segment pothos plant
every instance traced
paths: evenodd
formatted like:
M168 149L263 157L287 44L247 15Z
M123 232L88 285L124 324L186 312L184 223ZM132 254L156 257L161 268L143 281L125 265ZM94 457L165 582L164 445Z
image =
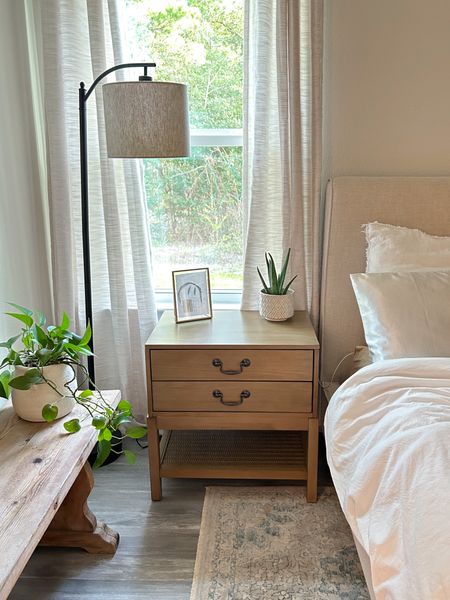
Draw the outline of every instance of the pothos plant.
M114 446L116 442L126 437L137 439L146 435L146 427L137 423L133 416L131 404L127 400L121 399L116 408L109 404L100 391L90 380L88 372L82 359L92 354L89 345L92 330L89 324L80 336L70 330L70 319L64 312L59 325L47 325L45 315L38 311L34 312L20 305L9 303L17 312L5 313L21 323L21 330L19 334L1 343L0 348L6 349L6 355L0 364L0 397L9 398L11 389L28 390L34 385L47 384L61 397L71 396L76 403L85 409L87 418L98 432L97 456L93 466L98 467L103 464L111 452L118 453ZM69 365L74 376L64 384L65 390L61 391L45 374L45 367L59 364ZM58 404L46 404L42 410L42 416L45 421L52 422L58 417ZM81 429L80 418L71 418L63 423L68 434L74 434ZM122 450L128 461L134 464L136 457L130 450ZM18 366L26 367L24 374L16 375L13 369ZM92 389L85 389L90 384Z

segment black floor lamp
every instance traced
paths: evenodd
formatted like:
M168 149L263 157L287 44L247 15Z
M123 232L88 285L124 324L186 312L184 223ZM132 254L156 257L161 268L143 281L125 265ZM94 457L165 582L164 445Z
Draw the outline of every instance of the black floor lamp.
M127 68L144 67L144 74L136 81L125 81L103 84L103 95L107 149L108 156L112 158L169 158L190 156L190 142L187 91L186 85L177 83L153 81L147 73L148 68L155 67L155 63L142 62L121 64L111 67L98 76L87 91L84 82L80 82L79 95L80 148L81 180L81 204L86 323L90 323L92 330L90 346L94 352L94 337L89 228L88 166L86 103L95 88L101 80L114 71ZM89 356L88 361L88 370L91 381L95 382L94 356Z

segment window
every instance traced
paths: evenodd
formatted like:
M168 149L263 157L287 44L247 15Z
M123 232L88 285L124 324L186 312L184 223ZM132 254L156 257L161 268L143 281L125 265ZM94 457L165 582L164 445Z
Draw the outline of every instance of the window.
M149 223L152 239L155 287L158 291L171 289L171 270L209 265L213 290L239 290L242 286L243 246L242 217L242 106L243 82L243 0L126 0L128 33L133 60L152 60L157 64L156 79L188 83L189 89L192 155L189 159L148 159L144 161Z

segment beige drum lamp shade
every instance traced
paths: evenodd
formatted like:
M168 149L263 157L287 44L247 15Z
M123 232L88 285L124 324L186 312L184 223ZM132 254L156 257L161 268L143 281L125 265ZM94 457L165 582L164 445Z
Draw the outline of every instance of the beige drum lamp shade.
M190 155L190 138L187 93L187 86L179 83L152 81L131 81L105 84L102 88L103 94L107 148L108 156L114 158L160 158L185 157Z

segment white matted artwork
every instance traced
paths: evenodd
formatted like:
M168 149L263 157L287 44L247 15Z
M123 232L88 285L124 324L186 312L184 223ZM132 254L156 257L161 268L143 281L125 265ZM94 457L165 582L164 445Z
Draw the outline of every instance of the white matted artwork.
M174 297L174 305L175 319L177 323L206 319L212 318L212 311L210 285L209 268L194 269L175 271L172 272Z

